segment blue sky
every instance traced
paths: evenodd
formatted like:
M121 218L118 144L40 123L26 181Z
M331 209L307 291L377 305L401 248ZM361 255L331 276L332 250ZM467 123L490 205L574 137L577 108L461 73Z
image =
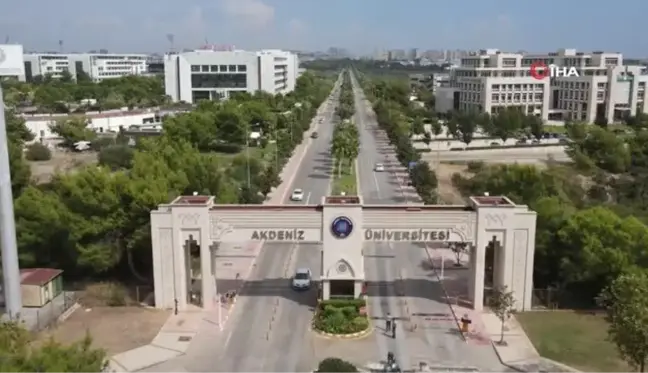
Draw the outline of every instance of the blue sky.
M465 49L497 48L508 51L525 50L539 52L571 47L586 51L598 50L617 51L636 57L648 57L648 40L644 26L648 8L647 0L618 0L611 2L596 0L544 0L539 2L526 0L318 0L112 0L64 0L57 2L42 0L1 0L0 5L0 44L7 35L11 42L24 44L26 50L58 50L58 40L64 40L65 51L82 51L104 48L114 52L163 52L169 47L166 34L173 34L177 48L194 48L207 41L216 44L231 44L243 49L266 48L286 48L320 50L333 46L344 47L359 53L366 53L378 48Z

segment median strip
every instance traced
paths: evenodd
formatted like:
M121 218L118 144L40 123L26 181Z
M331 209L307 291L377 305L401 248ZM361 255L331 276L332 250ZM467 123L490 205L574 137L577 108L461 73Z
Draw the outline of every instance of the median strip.
M350 166L347 162L336 162L332 179L332 195L357 195L358 192L356 178L357 171L356 166L356 162L351 162Z

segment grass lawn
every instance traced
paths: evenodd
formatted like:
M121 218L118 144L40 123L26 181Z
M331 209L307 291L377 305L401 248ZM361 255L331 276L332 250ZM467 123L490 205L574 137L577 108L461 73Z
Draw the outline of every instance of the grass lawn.
M276 145L273 143L269 143L265 148L255 147L251 147L247 151L244 147L239 153L215 153L220 160L229 161L236 157L241 155L245 156L249 153L250 158L262 159L266 164L275 161L276 153Z
M342 172L338 172L337 168L334 169L334 173L332 177L332 195L340 195L341 192L345 192L346 195L357 195L357 182L356 177L355 160L353 166L349 167L346 165L342 166Z
M614 344L607 341L607 324L602 315L595 315L584 313L565 311L526 312L515 315L540 354L545 357L568 365L576 369L588 372L602 371L615 372L631 371L630 367L619 357Z

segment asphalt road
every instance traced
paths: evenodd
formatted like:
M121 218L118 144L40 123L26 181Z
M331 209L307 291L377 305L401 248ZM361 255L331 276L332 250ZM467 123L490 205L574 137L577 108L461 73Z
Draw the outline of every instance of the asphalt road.
M321 244L296 244L266 243L256 261L256 265L242 291L223 331L219 332L199 333L195 336L190 349L183 356L152 367L144 371L189 371L198 372L211 371L222 372L242 371L252 372L311 371L315 360L311 336L308 330L317 295L315 289L305 292L296 292L291 289L290 278L297 267L310 267L315 278L319 277L321 263L320 258ZM319 139L312 139L290 188L301 188L305 191L304 202L289 202L290 192L283 204L318 203L327 193L329 188L330 162L328 148L332 132L331 119L336 106L324 103L323 121L318 125ZM331 103L337 103L337 94Z
M310 343L311 337L308 329L317 295L315 288L304 292L293 291L290 286L290 279L297 268L310 268L315 278L319 278L321 265L321 244L275 243L266 243L258 258L250 279L243 290L224 332L224 338L220 346L216 346L209 366L191 367L209 371L269 372L312 371L314 353ZM333 129L331 120L336 106L330 104L318 129L319 137L313 140L292 183L291 189L300 188L304 190L304 200L300 202L290 201L290 191L283 204L317 204L329 193L331 161L329 154L329 145ZM337 94L333 102L337 103Z
M433 273L424 264L428 259L426 250L418 244L367 243L364 247L366 277L370 285L368 289L370 313L377 321L374 336L379 356L384 356L391 350L405 370L423 361L432 366L459 367L479 367L484 370L503 369L491 346L478 346L465 343L458 334L451 332L457 328L450 307L443 298L443 290ZM360 190L366 204L400 204L404 203L395 175L390 172L373 173L373 164L385 162L385 152L393 151L377 140L378 126L371 112L370 104L366 101L358 85L354 83L356 107L356 122L360 128L361 150L358 160L359 168ZM379 320L389 313L396 318L397 328L396 339L384 333L384 320ZM414 324L418 324L416 331L409 328ZM434 319L431 323L426 319Z

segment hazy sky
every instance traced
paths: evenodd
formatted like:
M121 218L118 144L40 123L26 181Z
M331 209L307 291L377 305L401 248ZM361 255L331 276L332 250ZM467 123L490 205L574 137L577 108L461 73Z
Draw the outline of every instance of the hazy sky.
M163 52L169 48L166 34L174 34L176 48L195 48L207 41L213 44L232 44L241 49L280 48L323 50L331 46L345 47L362 54L378 48L466 49L498 48L509 51L522 49L535 52L550 51L562 47L571 47L586 51L598 50L615 51L638 57L648 56L648 40L645 33L645 18L648 13L648 0L619 0L608 2L597 0L445 0L182 0L106 0L64 0L56 2L41 0L0 0L0 44L8 35L10 42L23 44L26 50L58 50L59 40L63 40L66 52L105 48L113 52Z

